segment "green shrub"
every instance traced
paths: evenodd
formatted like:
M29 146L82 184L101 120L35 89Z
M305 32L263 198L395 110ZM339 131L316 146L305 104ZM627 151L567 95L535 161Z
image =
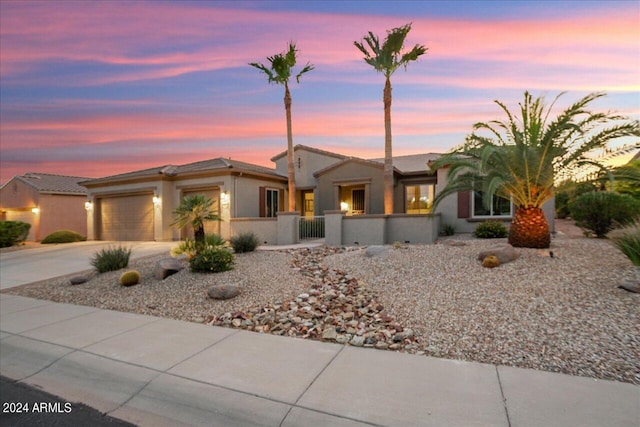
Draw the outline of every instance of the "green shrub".
M257 236L252 232L247 232L245 233L241 233L231 238L230 242L235 252L238 253L251 252L255 250L259 244Z
M443 228L444 234L446 236L453 236L455 233L455 226L454 226L450 224L446 224Z
M201 272L206 273L210 272L217 273L231 270L234 268L235 258L232 252L225 248L217 247L207 247L194 255L189 261L191 271L196 272Z
M187 237L185 241L181 242L178 246L171 249L170 253L172 257L177 257L180 255L186 255L187 259L191 259L197 252L197 246L195 240L191 239Z
M31 225L27 223L19 221L0 221L0 247L10 247L26 240L30 229Z
M126 286L132 286L138 284L140 281L140 274L138 271L134 270L130 270L125 272L121 275L120 280L121 285Z
M555 209L557 218L562 219L566 219L570 214L569 208L570 196L568 192L558 192L555 197Z
M475 237L480 238L503 238L508 236L508 231L506 227L501 223L496 221L487 221L482 223L477 226L474 233Z
M68 243L84 241L87 239L83 236L73 231L69 230L59 230L50 234L43 239L41 243L45 244L64 243Z
M110 247L96 252L90 262L92 266L96 268L99 273L119 270L127 267L131 253L131 248L127 248L120 246L116 248Z
M205 237L205 245L210 246L224 246L226 242L220 235L213 233L211 234L207 234Z
M640 221L638 221L633 224L627 226L621 229L612 231L609 235L610 239L616 247L622 251L631 261L636 266L640 266Z
M591 231L598 237L602 238L617 225L626 225L631 223L640 216L640 203L632 197L628 195L611 192L591 192L577 197L570 205L571 217L575 220L577 225Z

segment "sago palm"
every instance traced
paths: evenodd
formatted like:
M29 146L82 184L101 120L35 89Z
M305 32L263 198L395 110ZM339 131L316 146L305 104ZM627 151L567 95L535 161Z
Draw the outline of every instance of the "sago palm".
M550 246L550 230L541 206L553 197L554 177L558 172L589 164L600 166L589 154L598 149L604 148L611 141L620 137L640 135L638 121L629 121L624 117L608 113L595 113L587 108L590 103L605 95L601 93L592 93L576 102L553 119L548 117L561 92L547 109L542 97L534 99L530 93L525 92L518 116L514 114L501 102L495 101L506 115L506 120L477 123L463 145L444 155L431 165L432 169L449 166L447 186L435 197L434 206L445 197L458 191L473 190L483 191L485 204L489 203L495 195L510 199L516 207L509 234L509 243L518 247L545 248Z
M386 38L381 47L377 36L371 32L363 38L363 42L354 42L355 46L363 53L365 62L373 67L376 71L385 74L385 84L383 92L385 135L385 155L383 175L384 185L384 214L393 214L393 174L392 151L391 115L392 91L390 77L400 67L406 68L410 62L418 59L428 49L421 45L417 44L409 51L402 53L406 37L411 29L411 23L388 31ZM364 41L369 48L365 46Z
M250 63L250 65L260 70L267 75L269 83L283 85L285 89L284 102L286 115L287 137L287 158L288 180L288 208L289 212L295 212L295 181L294 168L291 108L292 101L289 86L289 80L292 75L292 71L297 62L297 53L300 51L296 49L295 43L290 42L287 51L267 58L270 64L270 68L260 63ZM314 69L314 66L308 62L295 77L298 84L302 75Z
M195 241L199 244L204 244L205 240L205 236L204 225L206 221L220 220L219 216L213 212L213 200L197 193L196 195L188 196L183 199L177 209L173 211L174 221L171 225L175 225L181 228L189 225L193 228Z

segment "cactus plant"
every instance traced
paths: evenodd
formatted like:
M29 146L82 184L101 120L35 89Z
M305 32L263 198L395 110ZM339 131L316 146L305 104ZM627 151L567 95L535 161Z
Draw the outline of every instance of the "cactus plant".
M126 286L130 286L138 284L140 281L140 274L138 271L134 270L130 270L125 272L121 275L120 280L121 285Z
M499 259L495 256L490 255L486 257L485 257L483 261L482 262L482 266L486 268L492 268L497 267L501 264L500 263Z

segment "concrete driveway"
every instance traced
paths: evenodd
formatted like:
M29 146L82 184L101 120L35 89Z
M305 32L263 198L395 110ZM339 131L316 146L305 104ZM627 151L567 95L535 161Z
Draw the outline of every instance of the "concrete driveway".
M170 249L178 244L178 242L130 242L89 241L76 243L45 245L37 248L14 251L0 254L0 289L6 289L25 284L53 278L91 269L90 260L97 251L108 247L121 245L132 248L132 259L163 253L169 254Z

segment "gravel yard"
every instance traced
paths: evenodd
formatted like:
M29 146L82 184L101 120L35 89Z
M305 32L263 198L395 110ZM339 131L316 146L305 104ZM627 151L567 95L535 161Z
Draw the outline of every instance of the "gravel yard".
M433 245L414 245L397 248L388 247L388 254L370 258L364 256L364 249L336 253L326 248L309 251L272 252L262 251L237 255L235 271L216 274L192 274L186 269L160 282L153 278L153 266L162 256L133 261L130 267L141 271L142 284L127 288L118 285L119 272L102 274L81 285L71 286L66 279L8 289L4 292L31 297L205 323L231 325L267 332L344 342L362 335L356 345L387 348L432 356L530 368L640 384L640 296L617 288L623 281L640 281L640 271L606 240L557 238L552 241L553 259L546 250L518 249L521 255L517 260L494 269L483 269L475 258L482 248L507 240L464 240L465 246ZM232 300L216 301L207 298L206 289L217 283L239 283L241 294ZM259 320L267 317L280 322L277 326ZM393 334L413 332L396 340ZM313 257L316 261L307 265L304 260Z

